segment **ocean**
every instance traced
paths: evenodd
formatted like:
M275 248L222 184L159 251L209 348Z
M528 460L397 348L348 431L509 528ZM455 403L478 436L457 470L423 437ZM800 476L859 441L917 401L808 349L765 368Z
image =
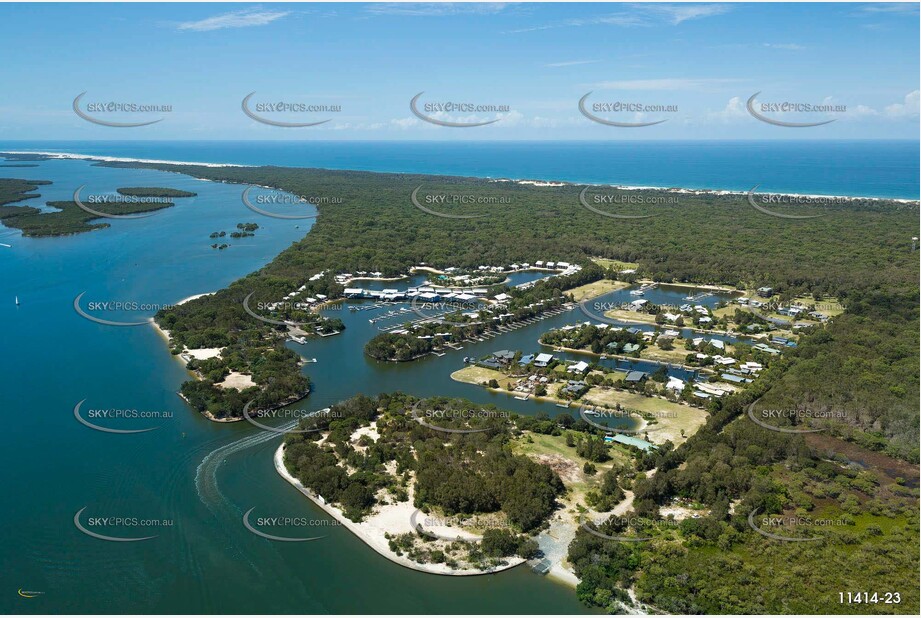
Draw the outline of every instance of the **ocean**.
M30 150L75 153L119 157L248 165L267 165L500 178L566 181L576 183L746 191L757 185L766 192L911 199L919 199L919 141L910 140L810 141L803 140L723 141L495 142L454 141L450 142L316 141L306 139L299 141L119 141L0 142L0 150Z

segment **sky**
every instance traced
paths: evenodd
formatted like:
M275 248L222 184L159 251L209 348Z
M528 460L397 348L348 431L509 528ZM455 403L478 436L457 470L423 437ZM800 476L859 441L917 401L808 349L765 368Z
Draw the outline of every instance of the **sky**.
M919 135L919 4L827 3L588 3L358 3L20 4L0 4L0 140L472 140L917 139ZM758 92L753 109L770 120L811 124L835 120L822 126L787 127L754 118L745 103ZM74 99L85 92L76 107L92 119L113 122L160 122L140 127L105 127L74 112ZM170 107L151 112L107 111L108 102ZM829 110L790 112L771 105L785 103L826 106ZM665 120L650 126L610 126L602 121L642 124ZM294 105L296 111L274 111L268 104ZM322 123L314 126L282 127L271 123ZM444 102L473 105L444 112ZM253 92L246 106L256 119L243 112L243 98ZM477 124L481 126L445 126L437 123ZM415 110L409 102L421 92Z

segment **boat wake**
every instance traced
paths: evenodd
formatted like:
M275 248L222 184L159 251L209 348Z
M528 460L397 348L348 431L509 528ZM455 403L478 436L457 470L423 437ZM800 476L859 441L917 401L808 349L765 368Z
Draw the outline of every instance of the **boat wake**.
M227 514L221 507L228 502L219 488L217 478L218 470L228 457L240 452L279 438L283 436L281 432L291 430L296 426L297 422L293 421L277 427L277 431L262 431L214 449L203 458L196 471L195 484L199 497L206 507L216 515Z

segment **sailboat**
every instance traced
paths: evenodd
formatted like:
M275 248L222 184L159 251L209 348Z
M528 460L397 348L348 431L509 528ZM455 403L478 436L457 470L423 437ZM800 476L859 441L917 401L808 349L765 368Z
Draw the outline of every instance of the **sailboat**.
M16 297L15 295L15 303L18 307L20 304L20 302L17 295Z

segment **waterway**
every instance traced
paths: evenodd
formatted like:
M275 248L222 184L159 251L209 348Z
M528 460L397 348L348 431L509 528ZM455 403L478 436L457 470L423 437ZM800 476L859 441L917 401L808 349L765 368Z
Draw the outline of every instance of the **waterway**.
M262 266L309 229L310 221L286 221L260 216L244 208L240 187L156 171L97 167L86 161L43 161L37 167L8 169L8 176L54 181L25 205L71 199L75 188L86 184L85 192L111 192L122 186L166 186L198 193L146 219L111 221L111 228L60 238L22 238L17 231L0 228L0 263L0 318L5 326L0 368L6 436L1 454L4 525L0 534L0 612L27 613L586 613L572 590L522 568L486 577L452 578L415 573L385 560L344 529L319 524L307 531L324 539L308 543L279 543L253 535L242 526L242 514L254 507L254 516L329 519L276 474L271 456L282 437L245 423L213 424L188 408L175 392L189 375L152 326L118 327L91 322L74 312L73 299L83 291L82 307L92 302L142 303L152 306L106 313L108 319L129 321L194 294L213 291ZM464 349L403 364L375 362L361 352L366 341L399 318L372 324L369 320L395 307L353 312L344 304L327 312L346 321L347 329L339 335L289 346L317 362L304 365L315 390L299 406L313 411L355 394L402 391L418 395L458 396L527 414L564 412L553 404L521 400L449 379L467 356L481 356L502 348L538 352L538 336L547 329L590 319L577 309L484 342L464 343ZM120 435L91 430L74 419L74 407L82 400L81 416L102 408L158 413L159 418L95 419L97 424L126 429L157 428L145 433ZM231 241L225 251L212 250L209 235L253 220L261 226L253 237ZM111 542L89 537L74 526L74 514L85 508L79 520L86 527L95 518L123 518L121 523L96 522L92 530L114 536L155 536L140 542ZM680 302L687 289L662 289L654 302ZM518 273L512 283L528 282L547 273ZM42 593L29 600L8 592L20 589ZM387 286L401 287L423 281L422 275ZM619 291L604 299L619 302L628 291ZM303 536L304 528L291 527L292 536ZM719 294L698 302L716 303Z

